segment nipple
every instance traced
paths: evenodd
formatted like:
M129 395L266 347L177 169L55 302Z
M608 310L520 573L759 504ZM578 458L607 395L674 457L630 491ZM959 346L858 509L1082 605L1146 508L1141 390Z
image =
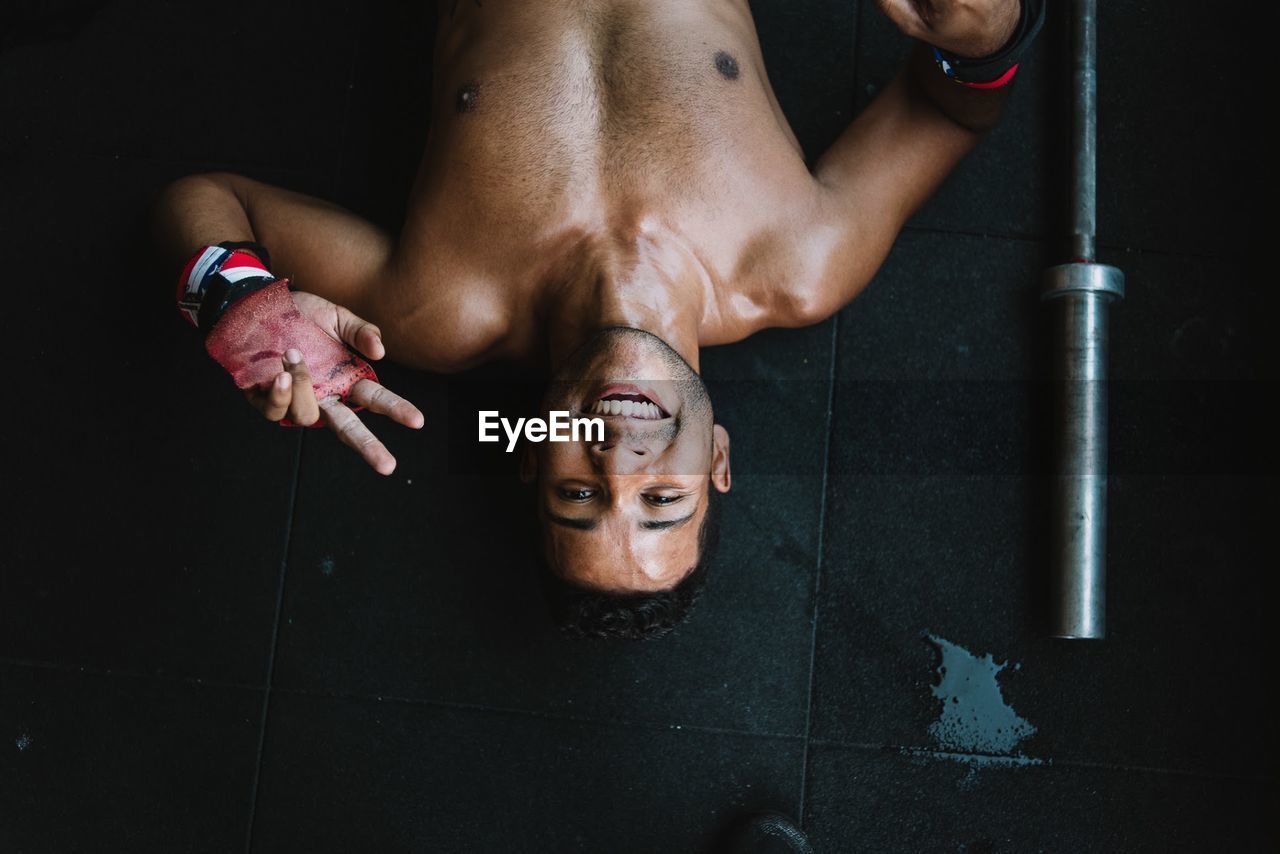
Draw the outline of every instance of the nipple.
M458 113L464 113L471 112L474 108L479 92L479 84L473 83L469 83L459 89L456 97L455 108Z
M714 61L717 71L725 78L731 80L736 80L739 75L739 66L737 60L730 54L724 51L718 51L715 56Z

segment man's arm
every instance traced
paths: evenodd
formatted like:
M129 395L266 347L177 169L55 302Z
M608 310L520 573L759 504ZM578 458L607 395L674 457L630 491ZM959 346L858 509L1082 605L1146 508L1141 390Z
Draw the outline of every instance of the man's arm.
M817 317L832 314L853 299L875 274L906 221L999 120L1010 87L974 88L950 80L935 61L931 44L963 56L984 56L997 52L1019 26L1019 0L983 0L966 4L956 0L878 0L880 7L908 35L920 39L903 69L818 161L814 173L820 189L821 220L842 236L826 265L819 292L811 295L810 305Z
M175 273L199 247L224 241L255 241L265 246L271 254L275 274L289 277L302 289L362 314L379 277L386 276L393 246L390 236L369 222L332 203L235 174L222 172L192 175L178 180L165 189L156 206L155 223L158 242Z
M321 420L380 473L390 474L396 460L345 403L364 407L414 429L423 425L422 415L416 408L371 379L361 379L352 386L345 402L334 397L316 400L305 340L324 343L326 336L376 361L385 354L379 329L350 310L351 305L363 313L369 295L379 278L387 274L392 245L390 238L374 226L336 205L229 173L211 173L183 178L168 186L155 205L154 222L157 241L174 274L201 248L227 241L254 241L271 253L273 275L291 278L302 290L286 294L297 309L294 332L278 343L283 357L266 384L244 388L245 398L269 420L279 421L287 416L294 424L311 425ZM321 338L307 337L308 328ZM219 327L215 327L210 340L218 336ZM332 367L320 362L317 369Z

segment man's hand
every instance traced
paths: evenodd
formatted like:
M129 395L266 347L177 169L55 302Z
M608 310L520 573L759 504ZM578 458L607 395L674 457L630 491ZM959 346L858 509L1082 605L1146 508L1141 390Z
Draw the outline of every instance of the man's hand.
M397 464L393 456L345 403L360 406L415 430L423 426L424 416L415 406L371 379L360 379L351 388L344 401L335 394L317 400L312 377L303 353L294 346L284 352L281 370L267 382L244 389L245 398L269 420L280 421L286 417L294 424L311 427L320 419L380 474L390 475ZM373 362L384 357L385 351L378 328L344 308L313 294L295 291L290 294L300 313L335 341L346 345Z
M877 5L906 35L958 56L966 58L980 58L995 54L1009 41L1018 25L1021 12L1020 0L877 0Z

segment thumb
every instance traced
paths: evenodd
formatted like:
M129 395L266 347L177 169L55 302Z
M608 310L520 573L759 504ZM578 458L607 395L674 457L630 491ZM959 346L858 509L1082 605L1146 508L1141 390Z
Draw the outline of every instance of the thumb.
M336 330L340 339L346 344L369 359L376 360L383 358L385 351L379 328L373 324L364 320L342 306L336 306Z

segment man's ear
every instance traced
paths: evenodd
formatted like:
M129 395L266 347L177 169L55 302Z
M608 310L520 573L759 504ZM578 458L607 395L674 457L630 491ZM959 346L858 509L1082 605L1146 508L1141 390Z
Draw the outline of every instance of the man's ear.
M524 445L519 470L519 476L522 483L529 484L533 483L536 479L537 475L537 458L533 443L524 441Z
M731 488L730 443L729 436L726 429L722 425L716 424L713 427L713 456L710 475L711 483L718 492L727 493Z

